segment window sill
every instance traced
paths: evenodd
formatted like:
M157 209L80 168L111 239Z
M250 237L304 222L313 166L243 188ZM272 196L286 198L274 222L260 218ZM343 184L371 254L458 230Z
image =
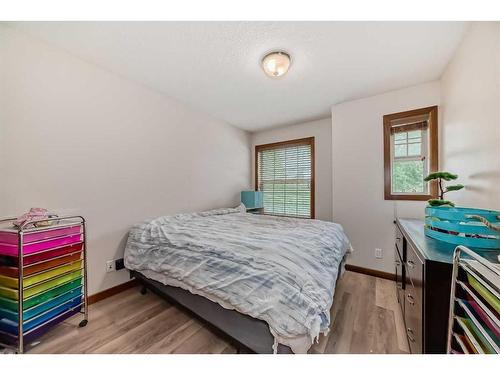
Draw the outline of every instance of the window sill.
M405 195L389 194L385 194L384 200L390 200L411 201L425 201L436 198L434 196L429 194L425 195L418 194L412 195Z
M273 213L269 213L261 212L260 214L262 215L280 217L290 218L299 219L314 219L314 217L295 216L291 215L277 214Z

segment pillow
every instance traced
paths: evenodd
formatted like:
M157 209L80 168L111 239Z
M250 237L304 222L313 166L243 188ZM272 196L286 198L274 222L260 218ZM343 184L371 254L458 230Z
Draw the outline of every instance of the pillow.
M222 215L236 213L246 212L246 208L243 212L241 208L242 205L239 206L235 208L222 208L205 211L198 214L200 216L205 216Z

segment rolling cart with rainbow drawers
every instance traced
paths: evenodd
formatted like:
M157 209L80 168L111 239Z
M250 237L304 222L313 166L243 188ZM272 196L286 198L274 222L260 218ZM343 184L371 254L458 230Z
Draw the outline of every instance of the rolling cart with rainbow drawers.
M500 262L492 262L482 257L475 252L463 246L459 246L455 249L452 282L448 334L448 353L457 354L500 354ZM500 250L496 250L493 255L500 256Z
M11 219L0 220L0 347L10 348L20 353L24 352L26 344L32 342L55 325L78 313L82 313L84 317L79 326L84 327L88 321L85 219L80 216L50 218L52 225L39 227L33 225L48 219L28 221L19 228L13 228Z

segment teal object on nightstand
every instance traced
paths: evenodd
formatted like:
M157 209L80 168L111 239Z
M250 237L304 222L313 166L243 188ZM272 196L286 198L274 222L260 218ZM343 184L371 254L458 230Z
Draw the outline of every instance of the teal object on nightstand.
M481 217L496 226L500 225L500 212L496 211L470 208L440 206L438 207L426 207L425 212L426 217L425 222L425 234L430 237L457 245L462 245L473 248L490 249L500 250L500 232L482 223L478 218Z
M257 191L242 191L241 194L241 203L243 203L247 209L252 209L263 208L263 192Z

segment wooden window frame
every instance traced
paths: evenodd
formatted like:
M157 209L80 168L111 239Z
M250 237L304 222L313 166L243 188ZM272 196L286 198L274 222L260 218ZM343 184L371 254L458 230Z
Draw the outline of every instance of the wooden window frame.
M310 209L311 215L310 219L315 219L315 137L306 137L308 138L303 138L284 141L266 144L256 145L255 148L255 156L254 154L255 162L254 166L255 176L255 189L257 192L259 188L258 157L260 151L277 148L282 148L288 145L309 145L311 149L311 190ZM295 218L302 218L297 216L283 215L278 216L283 216Z
M428 115L428 130L429 138L427 144L428 148L429 168L428 173L437 172L439 167L438 142L438 106L432 106L423 108L396 113L385 115L383 116L384 138L384 196L385 200L396 200L425 201L431 199L436 198L438 194L437 185L435 181L429 182L429 187L428 194L393 194L391 186L391 128L395 120L424 115Z

